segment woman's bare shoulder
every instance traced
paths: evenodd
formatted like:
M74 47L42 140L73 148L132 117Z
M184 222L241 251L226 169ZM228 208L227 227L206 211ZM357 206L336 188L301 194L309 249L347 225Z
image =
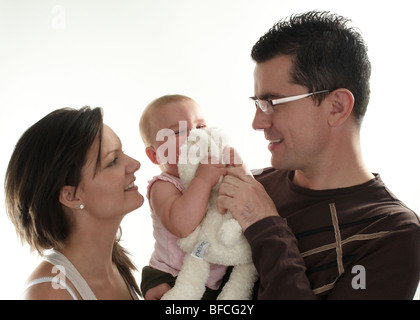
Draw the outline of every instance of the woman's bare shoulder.
M46 282L38 283L26 288L21 297L22 299L27 300L73 300L71 294L65 289L61 287L55 282L48 281ZM32 282L38 279L47 278L55 278L59 277L61 281L62 280L66 281L66 284L70 286L74 290L72 285L65 276L60 269L56 267L47 261L44 261L39 264L28 278L25 285L28 285Z

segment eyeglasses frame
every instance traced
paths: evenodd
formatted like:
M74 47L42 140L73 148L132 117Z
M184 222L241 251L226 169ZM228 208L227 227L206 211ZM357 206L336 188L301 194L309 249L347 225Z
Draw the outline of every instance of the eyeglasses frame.
M271 99L265 100L263 99L259 99L255 97L250 97L255 103L256 107L258 107L262 112L266 114L270 114L274 112L273 106L280 104L282 104L295 101L312 96L318 94L330 92L330 90L321 90L315 92L303 94L287 97L276 99ZM261 101L268 102L267 107L265 107L261 105Z

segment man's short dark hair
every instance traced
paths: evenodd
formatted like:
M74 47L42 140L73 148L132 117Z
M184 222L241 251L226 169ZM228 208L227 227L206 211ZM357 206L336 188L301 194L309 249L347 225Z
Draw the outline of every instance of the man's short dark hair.
M332 90L340 88L345 88L351 91L355 98L353 113L360 124L366 111L370 95L370 87L369 82L371 71L371 65L367 53L367 47L359 32L348 26L350 20L341 16L327 12L312 11L292 16L288 19L281 20L277 23L263 36L257 42L252 49L251 56L256 63L262 63L280 55L289 55L293 57L294 68L291 77L293 82L306 87L311 92L327 89ZM320 103L325 98L325 94L313 96Z

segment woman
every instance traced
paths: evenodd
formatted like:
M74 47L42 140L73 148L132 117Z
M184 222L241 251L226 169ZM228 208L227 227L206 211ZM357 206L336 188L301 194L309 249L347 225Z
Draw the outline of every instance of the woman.
M21 240L27 242L32 250L37 250L45 258L30 276L23 297L27 299L137 299L140 292L132 273L135 269L126 252L118 243L119 239L117 235L123 217L143 204L144 200L134 183L135 179L134 173L140 168L140 163L123 153L121 142L118 137L103 121L101 109L85 107L79 110L71 109L59 109L49 114L27 130L19 140L9 163L5 180L6 204L8 214L14 225Z

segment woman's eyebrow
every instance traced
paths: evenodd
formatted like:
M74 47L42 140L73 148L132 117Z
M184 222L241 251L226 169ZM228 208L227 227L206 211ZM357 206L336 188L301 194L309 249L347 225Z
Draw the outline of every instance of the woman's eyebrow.
M104 157L106 157L111 154L113 153L117 153L119 150L120 149L116 149L109 151L104 154Z
M122 144L120 139L119 139L114 143L112 143L113 147L112 146L110 150L105 150L107 151L103 152L103 157L105 158L111 154L113 153L117 153L121 151L122 149ZM102 150L104 150L103 148Z
M115 153L119 153L122 149L122 147L117 147L119 148L115 148L111 150L104 152L103 157L104 158L108 157L111 154Z

